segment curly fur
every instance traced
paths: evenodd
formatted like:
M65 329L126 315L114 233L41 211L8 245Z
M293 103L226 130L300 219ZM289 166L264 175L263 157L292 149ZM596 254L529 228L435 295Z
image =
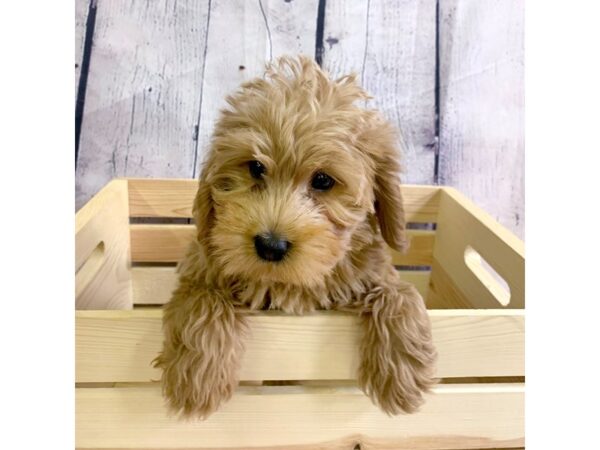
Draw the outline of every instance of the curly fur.
M164 312L165 347L154 363L163 370L163 391L172 409L188 416L207 417L234 392L246 331L244 312L269 308L300 315L317 309L352 311L364 317L365 334L361 347L359 384L376 405L389 414L415 411L423 401L422 393L432 387L436 355L431 336L430 324L423 300L413 286L402 281L392 264L387 245L400 251L406 248L405 223L399 179L400 168L394 129L375 111L362 108L355 102L369 98L351 75L332 81L311 59L283 57L268 67L264 77L249 81L227 100L229 107L221 113L200 178L193 211L197 230L196 238L179 267L179 284ZM289 253L280 263L266 262L257 257L252 236L273 229L293 243ZM325 172L337 181L328 192L313 191L309 181L316 171ZM262 180L252 178L247 168L250 160L259 160L267 170Z

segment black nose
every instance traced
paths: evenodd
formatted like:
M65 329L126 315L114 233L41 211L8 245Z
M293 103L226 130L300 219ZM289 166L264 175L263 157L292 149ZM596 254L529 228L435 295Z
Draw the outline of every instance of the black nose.
M263 260L276 262L282 260L291 246L291 243L283 239L272 233L269 233L265 235L257 235L254 237L254 241L257 254Z

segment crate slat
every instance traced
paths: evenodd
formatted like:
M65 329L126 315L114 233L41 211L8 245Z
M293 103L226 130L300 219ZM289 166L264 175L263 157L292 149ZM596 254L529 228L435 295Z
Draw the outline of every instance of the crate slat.
M158 224L130 224L131 238L131 257L133 262L177 262L182 259L195 233L195 225ZM427 266L431 264L436 232L425 230L407 230L411 240L410 248L406 254L392 251L393 263L397 265Z
M192 218L192 207L198 184L198 180L174 179L144 179L128 178L130 215L132 217ZM403 185L404 206L407 222L417 222L432 223L436 222L439 205L439 187L433 186Z
M361 335L361 327L358 317L332 312L321 312L304 316L290 316L275 312L268 312L249 317L252 332L246 343L246 353L241 372L241 380L341 380L354 379L359 360L358 345ZM161 322L162 312L158 310L136 310L132 311L76 311L76 382L145 382L160 379L160 371L151 367L150 362L160 351L162 344ZM479 311L436 310L429 312L432 322L434 342L439 352L438 377L524 376L524 313L520 311L483 310Z
M141 305L160 305L165 303L170 300L171 295L176 286L177 279L177 275L173 266L153 267L142 267L132 267L133 298L134 304ZM402 279L413 284L421 294L423 298L427 298L429 285L430 271L402 270L400 272Z
M379 411L358 388L325 388L294 386L268 387L240 387L229 402L205 421L181 421L166 414L163 399L157 386L119 388L77 388L76 393L76 447L81 448L190 448L247 448L249 442L253 448L298 445L300 449L319 448L353 448L359 443L363 448L392 449L443 449L458 448L469 449L519 447L524 446L524 386L520 384L476 384L472 385L439 385L430 396L418 414L389 417Z

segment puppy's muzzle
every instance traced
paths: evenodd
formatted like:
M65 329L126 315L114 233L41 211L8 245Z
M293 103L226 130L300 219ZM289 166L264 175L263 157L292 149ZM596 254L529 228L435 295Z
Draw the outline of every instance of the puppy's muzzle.
M273 233L269 233L264 235L256 235L254 238L254 242L257 254L262 260L274 262L281 261L285 256L291 246L290 242L280 237Z

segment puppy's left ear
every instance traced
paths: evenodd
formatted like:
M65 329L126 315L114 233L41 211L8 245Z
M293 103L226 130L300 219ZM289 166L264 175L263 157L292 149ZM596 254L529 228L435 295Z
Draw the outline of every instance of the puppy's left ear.
M376 198L375 208L382 235L389 246L398 251L405 251L408 247L408 242L406 234L406 224L403 203L403 198L401 192L399 174L399 163L391 158L384 158L378 165L376 176L375 194Z
M366 147L374 162L375 174L375 184L374 188L375 198L375 211L383 238L389 246L398 251L404 251L409 247L406 232L406 224L402 194L400 186L400 154L396 142L396 134L389 124L376 120L376 126L372 128L363 136L363 143Z

